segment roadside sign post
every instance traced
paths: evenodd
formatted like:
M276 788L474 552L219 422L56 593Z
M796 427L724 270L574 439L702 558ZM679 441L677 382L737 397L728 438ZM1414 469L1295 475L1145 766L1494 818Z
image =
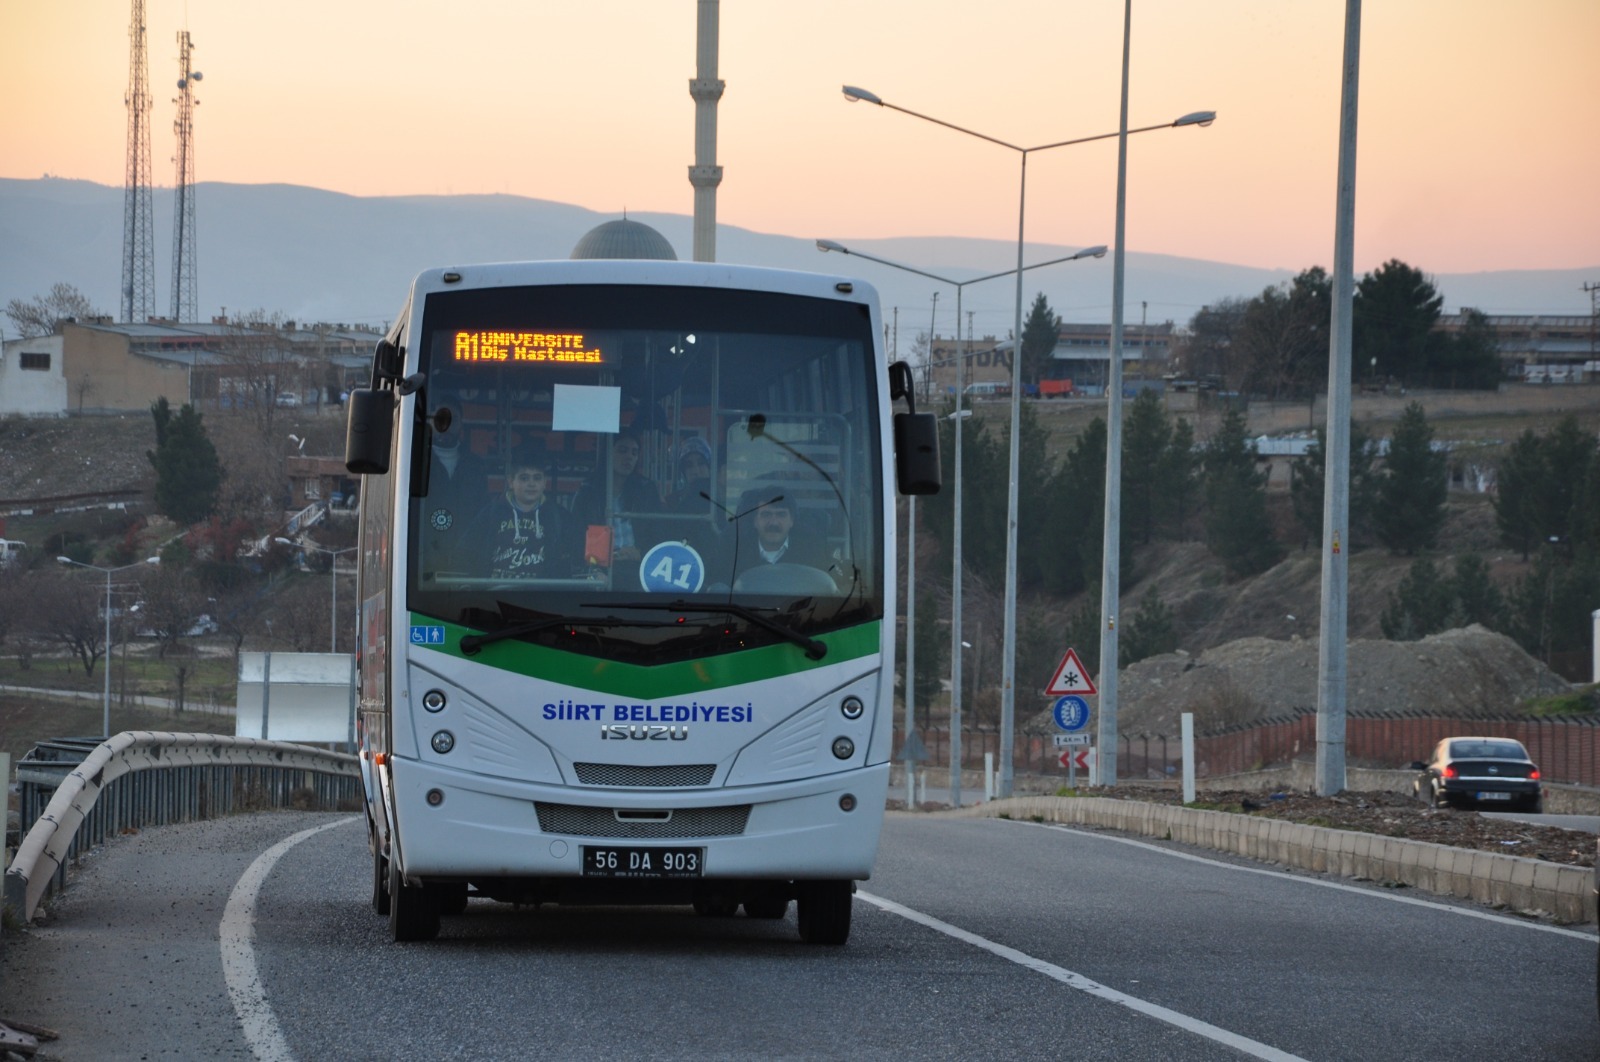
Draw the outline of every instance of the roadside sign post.
M1059 760L1069 771L1069 788L1077 789L1076 774L1079 766L1087 767L1090 749L1090 737L1083 732L1090 720L1090 708L1083 695L1095 695L1096 689L1074 648L1069 647L1046 686L1045 694L1057 696L1052 713L1057 726L1067 733L1055 736L1055 746L1065 748Z

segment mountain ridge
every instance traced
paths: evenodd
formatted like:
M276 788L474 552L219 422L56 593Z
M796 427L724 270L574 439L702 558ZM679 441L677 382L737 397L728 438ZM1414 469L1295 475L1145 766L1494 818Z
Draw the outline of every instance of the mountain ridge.
M258 308L296 319L384 325L402 302L409 282L422 269L450 263L565 258L582 234L616 216L565 203L501 193L365 197L286 183L253 185L201 181L195 188L198 217L197 284L201 317ZM0 304L44 294L57 281L74 285L107 313L119 312L123 189L70 178L46 178L0 180ZM1185 324L1201 307L1229 297L1249 297L1291 278L1298 269L1270 269L1131 250L1126 259L1126 319ZM955 300L948 286L858 258L817 253L814 238L772 234L724 224L717 226L720 261L857 276L877 286L887 316L896 307L920 325L932 289L940 291L938 332L949 335ZM1591 311L1581 285L1600 272L1595 269L1521 270L1431 275L1444 297L1446 314L1468 305L1492 313L1586 315ZM1015 241L931 236L854 239L838 233L818 233L864 252L960 280L1013 268L1016 259ZM1070 320L1102 323L1110 318L1110 258L1029 273L1026 298L1042 290L1058 313ZM999 280L962 292L977 336L1010 333L1013 284ZM170 309L172 190L155 189L153 223L156 269L154 312L164 316ZM658 229L685 259L693 247L690 215L631 211L628 216ZM1026 259L1038 261L1073 253L1078 247L1030 242Z

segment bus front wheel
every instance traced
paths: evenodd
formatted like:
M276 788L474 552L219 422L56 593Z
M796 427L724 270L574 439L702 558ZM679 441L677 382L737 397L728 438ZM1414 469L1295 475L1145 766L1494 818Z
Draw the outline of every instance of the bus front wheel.
M438 900L426 887L408 886L402 879L398 865L392 858L389 862L389 919L392 939L397 942L431 940L437 936L440 928L440 912Z
M374 912L380 916L387 916L390 912L390 899L388 877L388 861L374 845L373 858L372 897L371 901Z
M851 924L853 881L818 881L806 883L800 891L797 901L797 918L800 937L806 944L843 945L848 940Z

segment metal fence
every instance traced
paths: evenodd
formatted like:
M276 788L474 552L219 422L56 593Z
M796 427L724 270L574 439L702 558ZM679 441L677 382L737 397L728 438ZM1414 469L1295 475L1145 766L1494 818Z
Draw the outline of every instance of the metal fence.
M1520 716L1453 716L1427 713L1385 714L1349 711L1346 718L1346 759L1352 766L1405 769L1414 761L1426 759L1433 746L1444 737L1467 734L1515 738L1524 744L1547 782L1600 786L1600 714L1549 719ZM1316 712L1308 707L1268 719L1196 735L1196 777L1224 776L1281 766L1316 754ZM1123 779L1170 779L1181 773L1181 741L1177 735L1120 734L1117 775ZM1020 730L1014 748L1013 771L1038 774L1065 773L1052 740L1054 732ZM980 769L986 754L1000 755L999 728L962 728L962 768ZM925 727L918 730L928 757L923 766L930 771L949 766L949 735L947 727Z
M362 786L355 756L287 743L220 735L126 732L105 740L72 738L41 743L17 764L21 842L5 878L4 903L8 916L29 922L39 903L65 885L66 869L82 852L125 830L218 817L236 812L292 807L307 810L358 809Z

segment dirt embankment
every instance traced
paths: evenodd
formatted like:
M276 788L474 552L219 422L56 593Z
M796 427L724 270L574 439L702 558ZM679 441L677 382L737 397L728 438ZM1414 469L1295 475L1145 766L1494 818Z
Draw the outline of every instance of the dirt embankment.
M1151 658L1123 670L1119 686L1119 724L1127 731L1177 734L1180 714L1193 711L1200 727L1240 723L1317 705L1319 646L1313 639L1276 640L1249 636L1191 655L1182 651ZM1475 625L1412 642L1360 639L1347 643L1347 704L1377 709L1436 710L1454 715L1489 715L1510 712L1522 700L1569 690L1570 685L1507 637Z

